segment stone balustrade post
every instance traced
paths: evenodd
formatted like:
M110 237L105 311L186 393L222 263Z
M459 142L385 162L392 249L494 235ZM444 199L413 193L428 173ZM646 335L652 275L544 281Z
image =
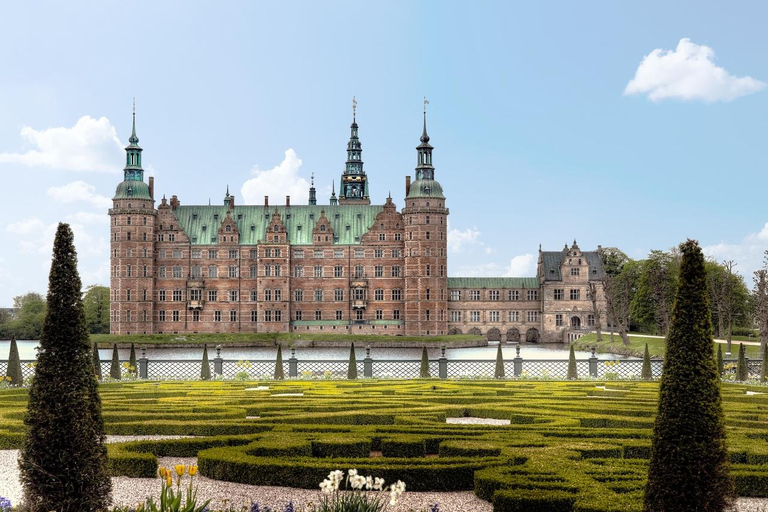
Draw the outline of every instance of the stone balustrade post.
M296 352L294 347L291 347L291 355L289 359L289 377L292 378L298 377L298 361L296 357Z

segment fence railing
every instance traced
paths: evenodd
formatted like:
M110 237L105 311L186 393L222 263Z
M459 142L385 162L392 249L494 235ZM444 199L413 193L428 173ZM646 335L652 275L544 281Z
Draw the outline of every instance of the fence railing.
M568 359L526 359L522 357L520 345L515 345L516 354L514 358L503 360L505 378L540 379L566 379L568 371ZM593 349L590 358L576 360L577 376L611 380L620 379L640 379L642 372L642 359L599 359ZM440 358L428 361L429 375L440 379L459 378L491 378L495 377L496 359L448 359L442 346ZM136 376L141 379L180 379L201 378L202 360L147 359L146 351L142 349ZM348 378L349 360L318 360L297 358L295 349L291 349L290 357L282 361L283 374L289 378ZM276 360L225 360L217 347L216 356L209 363L210 375L226 379L257 379L270 378L275 374ZM364 360L356 360L357 375L364 378L418 378L421 374L421 360L374 359L371 355L371 350L367 347ZM748 378L760 378L762 365L761 360L747 360ZM35 360L22 360L21 365L24 379L34 375ZM655 358L650 360L652 377L661 378L663 360ZM737 359L724 359L725 374L735 373ZM110 376L111 361L101 361L102 376ZM0 376L6 375L7 361L0 361ZM121 372L125 372L128 361L121 361Z

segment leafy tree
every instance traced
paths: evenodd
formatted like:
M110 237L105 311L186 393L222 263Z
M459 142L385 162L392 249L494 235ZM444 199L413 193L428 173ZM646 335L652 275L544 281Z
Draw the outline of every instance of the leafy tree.
M574 380L578 379L578 375L577 364L576 365L574 346L570 345L569 358L567 372L567 380Z
M208 353L206 344L204 344L204 349L202 358L201 373L201 380L211 380L211 375L210 366Z
M495 367L494 376L495 378L500 379L505 378L505 373L503 355L502 350L501 343L499 343L497 351Z
M643 331L655 334L667 335L677 283L677 278L679 263L677 253L653 250L642 263L640 276L632 304L632 317L641 327Z
M107 452L104 444L105 434L97 381L94 376L81 292L81 282L77 269L77 261L72 232L67 224L59 224L54 242L47 300L48 306L40 338L35 377L30 388L27 413L25 417L26 434L19 460L25 503L31 512L74 512L104 510L109 504L111 484L107 468Z
M768 344L768 250L765 255L763 268L755 271L753 279L754 282L753 297L755 316L755 320L758 326L760 342L760 349L761 353L765 351Z
M604 282L604 292L606 303L608 326L610 329L610 341L614 342L614 328L618 324L617 313L617 306L614 302L615 279L621 272L625 264L630 261L626 254L616 248L609 247L607 248L600 248L598 252L602 260L606 275Z
M282 356L281 345L278 345L275 367L274 372L274 379L279 380L284 380L283 360Z
M678 283L667 342L660 389L658 414L655 420L650 462L644 500L644 511L649 512L722 512L734 502L734 483L729 474L729 460L726 445L726 433L720 393L720 381L712 351L712 337L703 254L697 242L690 240L681 245L682 257Z
M630 341L628 336L631 308L639 279L641 271L641 262L629 261L622 266L620 273L614 276L607 278L604 284L608 308L608 314L612 318L611 323L617 329L622 340L625 345L629 345Z
M100 380L102 379L101 361L99 355L98 344L94 341L92 351L92 355L93 371L96 378Z
M357 379L358 376L357 367L355 354L354 341L351 345L349 359L347 377L349 379Z
M742 381L748 381L748 368L746 358L746 350L744 344L740 342L739 346L739 350L737 362L737 380Z
M6 375L10 380L10 384L18 386L23 384L23 376L19 353L16 340L13 336L10 342L9 357L7 366Z
M645 380L651 380L653 377L648 345L646 342L645 346L641 374L641 378Z
M429 365L428 354L426 346L424 346L422 352L420 370L420 378L429 378L431 377L429 369Z
M111 360L110 373L110 378L117 380L121 379L121 370L117 345L113 343L113 351Z
M108 334L110 331L110 321L109 317L110 307L110 289L105 286L90 285L86 290L83 297L88 331L92 334Z
M24 295L14 297L13 302L13 306L16 311L15 318L10 319L2 325L2 337L15 337L22 340L38 340L41 335L44 320L46 312L46 302L44 297L38 293L31 292Z

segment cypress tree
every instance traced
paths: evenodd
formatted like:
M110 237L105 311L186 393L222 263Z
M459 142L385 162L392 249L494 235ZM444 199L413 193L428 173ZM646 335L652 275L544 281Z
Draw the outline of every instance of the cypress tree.
M651 380L653 377L648 345L646 342L645 347L643 359L641 374L641 378L645 380Z
M19 353L15 336L11 337L9 356L6 374L7 380L12 385L19 386L23 384L23 376Z
M733 481L729 474L729 461L725 439L726 435L716 363L712 355L712 334L704 257L697 242L689 240L680 246L682 258L679 274L679 280L667 342L660 388L658 413L655 420L650 462L644 500L644 511L649 512L721 512L733 503L735 496Z
M101 362L99 354L98 345L94 341L92 351L92 358L93 370L94 374L98 380L102 380L102 375Z
M112 379L119 380L121 379L121 370L118 351L116 344L113 344L113 350L110 369L110 376Z
M428 354L426 346L424 346L422 352L420 370L420 378L429 378L431 377L429 369L429 365Z
M138 369L136 355L135 348L132 342L130 347L129 364L129 371L132 375L136 376Z
M575 356L574 346L572 344L570 347L567 374L567 380L574 380L578 379L578 374Z
M111 484L107 468L107 452L104 444L105 434L97 381L94 375L81 291L81 281L77 271L77 261L72 232L67 224L59 224L54 243L47 299L47 310L40 338L35 377L29 391L28 410L24 422L27 428L19 462L26 506L31 512L74 512L104 510L109 504Z
M495 369L494 374L494 378L501 379L505 378L504 362L502 350L501 343L499 343L496 356Z
M282 356L281 345L278 345L275 367L274 372L274 380L284 380L283 360Z
M719 376L722 377L722 376L724 372L724 366L722 350L722 345L718 343L717 360L717 368Z
M202 358L201 371L201 380L210 380L211 378L210 366L207 348L207 344L204 344L204 349Z
M737 363L737 381L748 381L748 370L746 358L746 352L744 344L740 342L739 347L739 351Z
M350 379L357 379L358 374L357 370L355 352L354 345L354 341L351 345L348 367L347 378Z

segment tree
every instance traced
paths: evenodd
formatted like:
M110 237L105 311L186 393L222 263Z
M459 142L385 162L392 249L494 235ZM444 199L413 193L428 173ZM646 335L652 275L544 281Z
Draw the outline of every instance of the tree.
M497 351L496 360L495 366L494 377L498 379L502 379L505 378L505 373L503 355L502 350L501 343L499 343Z
M610 291L614 289L613 283L615 279L620 273L622 269L629 259L625 253L616 248L609 247L607 248L600 248L598 252L602 260L606 275L603 283L603 287L606 303L608 325L610 329L610 341L614 342L614 329L617 323L616 314L616 306L613 301L613 295Z
M765 383L768 378L768 351L764 351L762 354L761 368L760 381Z
M660 388L658 413L655 419L650 462L644 500L644 511L649 512L687 512L693 510L700 512L722 512L734 502L734 483L729 474L729 460L726 445L726 433L720 393L720 381L712 351L712 334L703 254L697 242L689 240L681 245L682 257L679 278L667 341Z
M358 374L355 354L354 341L351 345L348 366L347 378L352 380L353 379L357 379Z
M604 284L608 307L608 313L611 318L612 325L616 327L625 345L629 345L630 341L628 335L630 320L630 314L634 296L639 278L641 269L641 263L632 261L628 261L623 266L619 274L607 278Z
M22 340L38 340L41 335L44 320L46 312L46 302L44 297L38 293L31 292L24 295L14 297L13 302L13 306L16 311L15 318L10 319L2 325L3 336L8 337L12 336Z
M429 369L429 363L428 354L426 346L424 346L422 352L420 370L420 378L429 378L431 377Z
M11 337L9 356L6 373L6 377L8 378L11 385L19 386L23 384L23 375L17 343L15 337Z
M737 381L748 381L748 367L746 359L746 353L744 344L740 342L739 346L739 350L737 362Z
M567 372L567 380L574 380L578 379L578 375L577 364L576 365L574 346L570 345L569 358Z
M279 380L284 380L283 360L282 356L281 345L278 345L275 367L274 372L274 379Z
M654 249L642 263L639 281L632 305L632 316L641 326L644 331L663 335L667 335L677 282L676 278L678 271L678 256L674 251L668 253Z
M117 345L113 343L113 351L111 360L110 373L110 378L117 380L121 379L121 370Z
M598 287L594 281L590 281L588 284L587 292L592 304L592 309L595 320L596 341L602 341L602 330L601 319L603 312L599 306L598 297Z
M104 444L105 434L97 381L94 376L81 292L81 282L77 269L77 261L72 232L67 224L59 224L55 237L47 298L47 311L41 332L35 376L29 392L28 408L25 420L26 434L19 460L19 464L26 505L31 512L73 512L102 510L108 507L111 484L107 468L107 452Z
M653 377L648 345L646 342L645 346L641 374L641 378L645 380L651 380Z
M211 376L209 358L207 349L207 345L204 344L204 349L202 358L201 373L201 380L210 380Z
M102 379L101 361L99 355L98 344L94 341L92 351L92 355L93 371L96 378L100 380Z
M759 330L760 346L760 353L765 352L768 341L768 251L766 251L764 258L764 268L758 270L754 272L753 281L755 285L753 291L754 297L755 319Z
M129 361L129 373L135 376L137 373L138 368L136 355L135 348L132 342L130 346Z
M86 318L86 322L89 333L94 334L108 334L110 331L110 321L109 317L110 307L110 291L109 287L103 286L91 285L86 290L83 297Z

